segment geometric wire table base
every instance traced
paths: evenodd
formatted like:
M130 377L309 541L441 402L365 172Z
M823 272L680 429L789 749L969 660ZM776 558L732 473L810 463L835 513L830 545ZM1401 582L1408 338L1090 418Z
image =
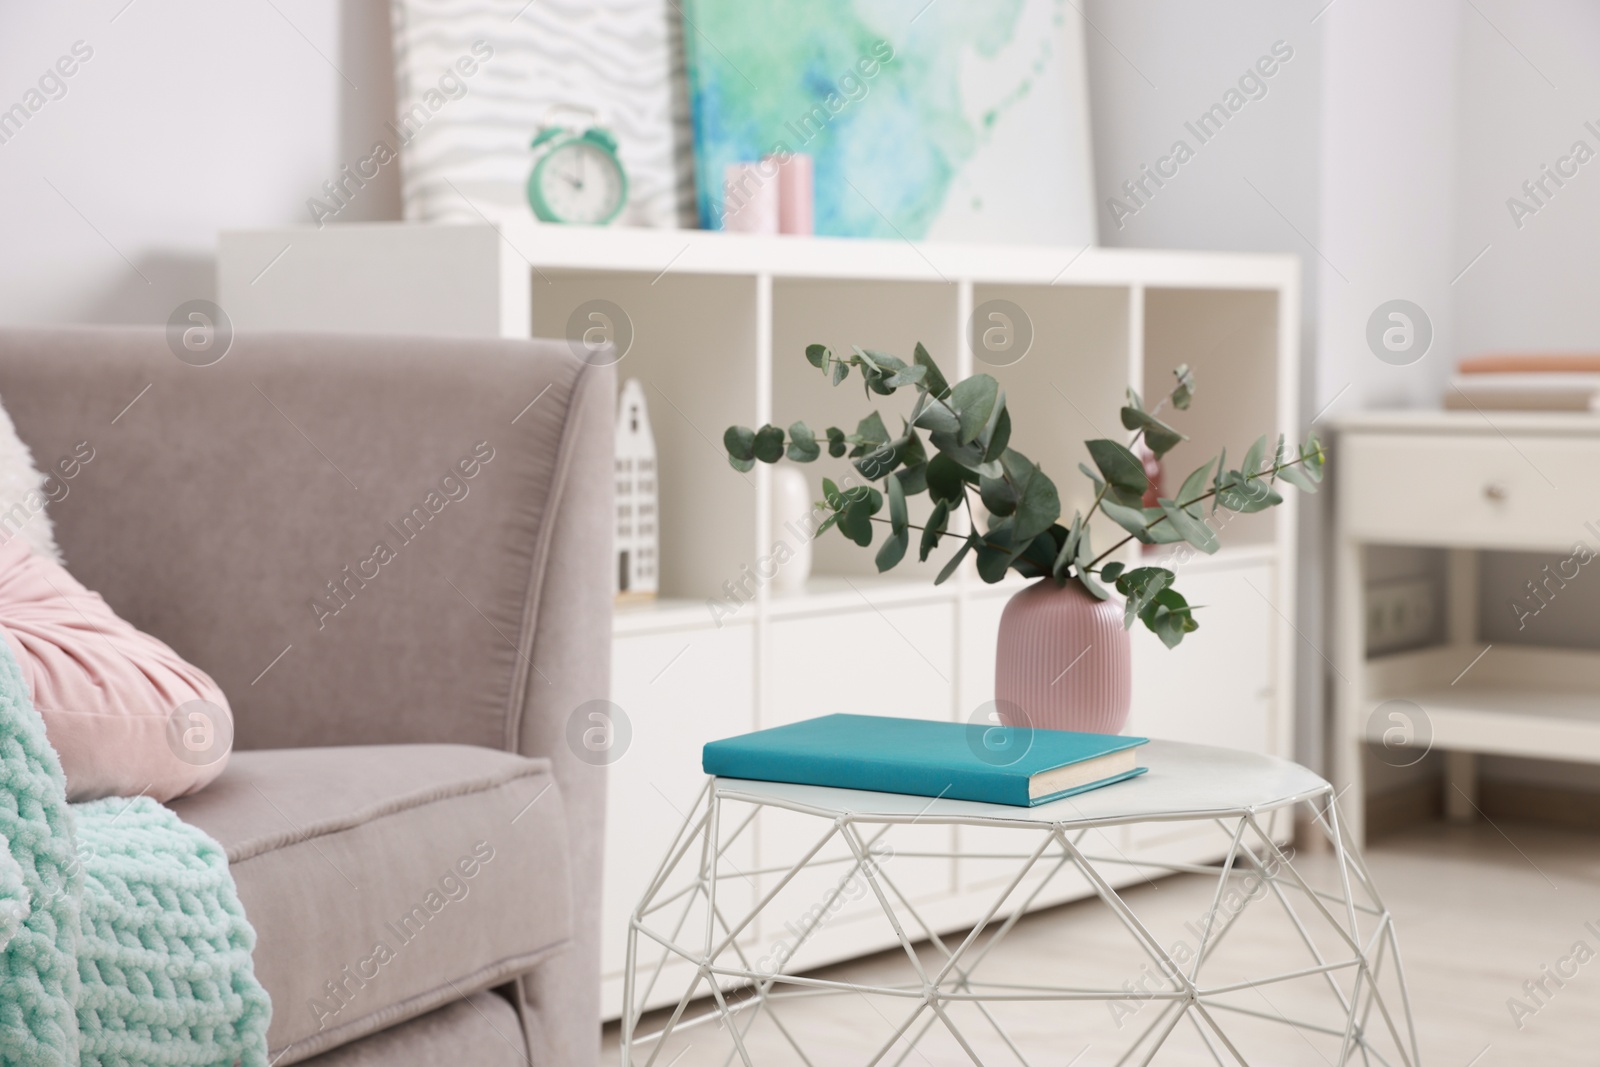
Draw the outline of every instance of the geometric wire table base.
M811 1067L958 1063L1088 1067L1090 1063L1349 1064L1420 1067L1419 1053L1394 925L1362 860L1341 829L1332 787L1302 768L1272 760L1272 783L1202 789L1198 805L1182 779L1220 751L1168 744L1150 750L1166 784L1108 799L1098 792L1032 810L726 779L710 779L630 920L621 1040L623 1067L798 1063ZM1040 982L1036 973L1089 965L1074 947L1034 962L1032 981L1003 981L986 967L1041 891L1062 877L1079 877L1126 933L1120 968L1081 985ZM979 921L954 936L925 919L896 865L960 853L928 849L895 851L886 842L912 825L1004 828L1015 849L986 859L1014 861ZM851 889L898 940L898 975L879 984L802 973L805 943L835 915ZM1160 937L1115 887L1117 869L1212 876L1211 904L1177 940ZM1214 826L1227 854L1214 865L1130 859L1105 835L1107 826L1199 820ZM763 811L805 816L813 832L787 864L743 871L728 856ZM1298 808L1329 843L1334 874L1327 888L1315 888L1267 827ZM827 862L845 872L786 913L785 952L763 956L748 933L798 882ZM793 1003L831 996L872 1008L846 1040L785 1021ZM642 1033L643 1010L666 973L686 986L654 1033ZM1275 926L1244 946L1245 963L1220 976L1218 959L1264 911ZM1298 962L1257 974L1263 954L1293 950Z

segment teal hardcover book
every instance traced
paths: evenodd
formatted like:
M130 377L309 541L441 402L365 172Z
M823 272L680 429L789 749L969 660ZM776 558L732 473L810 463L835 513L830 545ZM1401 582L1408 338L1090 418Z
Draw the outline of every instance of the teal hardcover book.
M703 771L721 777L847 788L1031 807L1141 775L1146 769L1137 765L1134 749L1147 742L1144 738L887 717L835 714L708 743L703 748Z

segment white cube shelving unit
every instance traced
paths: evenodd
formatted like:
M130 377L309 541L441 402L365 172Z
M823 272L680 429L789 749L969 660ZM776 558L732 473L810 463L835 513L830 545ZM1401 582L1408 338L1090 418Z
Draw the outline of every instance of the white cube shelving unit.
M770 467L741 474L727 464L720 441L727 425L793 422L852 429L867 405L856 382L834 389L802 357L806 343L878 348L907 357L920 340L953 379L982 369L1000 380L1016 422L1013 441L1061 486L1065 511L1090 505L1087 483L1076 471L1086 438L1124 435L1117 417L1127 387L1164 396L1179 362L1195 366L1200 384L1194 407L1173 419L1192 439L1169 454L1169 477L1180 478L1224 445L1236 456L1262 431L1297 438L1298 263L1282 256L924 244L673 231L568 229L512 215L476 226L374 224L225 233L220 240L219 301L237 327L560 338L578 305L600 298L625 309L635 338L618 372L644 382L657 439L660 471L660 598L616 612L612 699L628 713L634 732L631 750L611 768L607 847L604 962L606 1011L619 1013L627 917L702 782L698 748L711 739L840 710L964 721L992 698L995 631L1006 599L1022 582L986 586L969 567L935 588L935 560L876 575L871 554L828 534L815 543L814 572L803 592L781 595L753 581L754 595L734 612L709 609L788 533L770 528ZM1134 633L1135 690L1129 732L1292 755L1295 500L1278 509L1227 521L1219 554L1180 563L1184 592L1203 609L1200 629L1171 653L1141 628ZM978 920L1007 864L987 858L981 830L928 829L973 858L899 860L924 914L951 930ZM974 308L996 298L1013 302L1032 320L1035 338L1025 359L998 368L973 359L964 328ZM1111 830L1102 847L1153 861L1180 863L1220 859L1228 844L1191 827ZM889 946L858 922L868 911L849 904L830 917L795 962L815 966ZM763 819L729 857L751 870L750 893L800 845L780 818ZM1066 878L1035 899L1040 907L1088 894L1087 884ZM842 459L803 467L819 497L821 477L848 473ZM752 929L747 940L757 951L784 936L782 929ZM878 397L887 418L904 404ZM1099 544L1120 531L1097 528Z

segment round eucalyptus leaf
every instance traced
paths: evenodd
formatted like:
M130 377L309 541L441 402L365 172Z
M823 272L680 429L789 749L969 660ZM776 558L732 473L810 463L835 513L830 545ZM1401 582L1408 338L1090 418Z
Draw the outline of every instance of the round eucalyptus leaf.
M755 457L765 463L775 463L783 456L784 446L784 432L779 428L769 424L761 428L754 436L753 449Z
M742 460L750 460L754 458L754 448L755 432L749 428L741 426L729 426L725 432L724 437L724 445L730 456Z

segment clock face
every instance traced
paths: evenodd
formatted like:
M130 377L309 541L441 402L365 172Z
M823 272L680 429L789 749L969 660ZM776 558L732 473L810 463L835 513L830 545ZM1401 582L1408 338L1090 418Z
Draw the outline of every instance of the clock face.
M534 177L546 208L558 221L597 224L609 221L620 209L625 193L624 181L615 157L601 146L582 139L575 139L556 145L538 167Z

